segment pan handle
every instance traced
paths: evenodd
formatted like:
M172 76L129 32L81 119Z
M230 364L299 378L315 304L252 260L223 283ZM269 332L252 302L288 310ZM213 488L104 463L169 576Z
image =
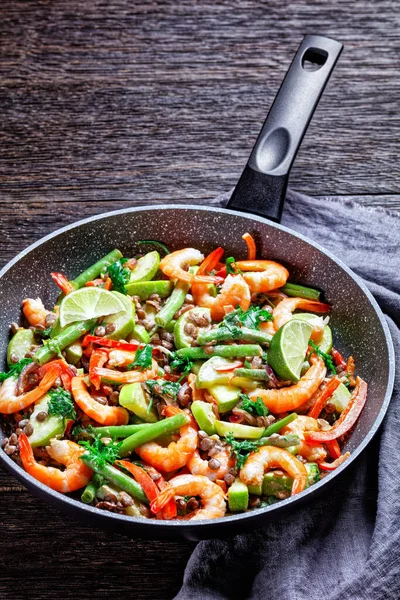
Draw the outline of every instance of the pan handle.
M308 35L303 39L274 101L249 158L248 162L238 182L228 203L227 208L258 214L276 222L280 222L290 170L307 128L324 89L343 48L340 42L322 36Z

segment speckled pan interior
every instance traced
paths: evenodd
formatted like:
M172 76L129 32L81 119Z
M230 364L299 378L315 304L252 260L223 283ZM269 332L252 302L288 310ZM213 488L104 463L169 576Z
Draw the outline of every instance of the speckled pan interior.
M222 209L196 208L169 205L120 211L85 220L54 233L24 251L0 272L0 300L2 312L0 327L0 359L3 366L8 341L10 321L19 321L21 300L26 296L35 297L40 296L48 306L55 301L57 291L49 276L49 271L64 271L71 279L116 246L128 257L138 250L135 239L157 239L164 242L172 249L193 246L207 253L219 245L223 246L229 255L246 258L246 247L240 236L249 230L256 239L260 257L275 259L289 267L290 280L324 289L326 299L333 307L331 319L334 333L334 344L347 355L355 355L358 374L369 383L368 402L345 447L353 453L351 459L335 472L299 496L267 508L211 522L181 522L143 521L100 511L52 491L32 479L1 451L0 456L3 463L34 492L80 517L105 527L131 534L152 537L183 537L198 539L251 529L277 514L280 510L295 510L297 504L303 503L315 492L340 474L361 451L373 436L386 411L393 385L394 358L390 336L383 316L375 301L357 277L339 261L301 236L262 218ZM374 340L374 354L370 350L371 338Z

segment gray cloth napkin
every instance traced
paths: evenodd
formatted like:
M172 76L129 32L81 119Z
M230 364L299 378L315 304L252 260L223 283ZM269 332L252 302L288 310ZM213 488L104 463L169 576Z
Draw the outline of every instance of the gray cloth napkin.
M212 540L199 543L187 565L182 588L175 600L241 599L272 600L394 600L400 598L400 377L398 371L392 399L380 433L361 456L339 480L336 487L307 506L250 534L236 536L226 540ZM400 217L390 211L361 207L343 199L314 199L289 191L282 221L283 224L309 237L343 259L365 282L385 313L395 347L396 357L400 358Z

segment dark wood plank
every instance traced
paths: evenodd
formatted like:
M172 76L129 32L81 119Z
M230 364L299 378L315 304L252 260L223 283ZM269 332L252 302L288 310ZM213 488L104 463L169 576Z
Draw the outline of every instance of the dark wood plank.
M291 186L314 196L344 195L364 205L400 209L400 175L398 163L399 112L398 103L400 84L397 74L400 41L397 0L355 1L302 0L286 4L277 0L236 2L203 0L140 2L136 0L62 0L3 0L0 6L0 108L0 266L33 241L63 225L94 214L127 206L169 201L211 203L216 194L230 189L236 181L280 83L303 34L311 31L337 37L346 47L305 139L292 174ZM88 528L35 498L0 468L0 521L2 525L0 596L2 600L93 597L102 600L124 595L140 600L171 598L179 588L185 564L195 544L189 542L173 543L133 540Z
M399 55L398 3L394 0L349 1L305 0L287 4L274 0L262 4L256 0L211 2L191 0L145 3L122 0L49 2L3 0L0 11L3 38L0 63L2 120L0 143L0 194L10 193L14 199L38 200L46 191L63 200L84 199L99 201L109 197L110 192L122 199L134 193L147 201L154 198L203 199L230 188L240 173L266 113L303 33L321 32L344 41L346 47L306 137L293 172L292 186L312 194L376 194L399 192L399 168L397 159L399 79L396 72Z

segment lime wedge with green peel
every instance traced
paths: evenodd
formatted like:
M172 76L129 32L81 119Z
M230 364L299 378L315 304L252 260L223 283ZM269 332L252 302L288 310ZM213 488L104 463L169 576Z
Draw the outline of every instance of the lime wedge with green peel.
M153 279L157 272L160 262L160 256L157 251L153 251L148 253L144 256L139 259L135 267L131 272L130 278L130 282L134 282L149 281Z
M305 358L312 329L311 325L305 321L298 319L292 319L280 328L274 336L271 341L268 353L268 362L278 376L285 380L296 382L300 379L301 369Z
M115 294L100 287L84 287L69 294L61 301L59 317L61 328L69 324L74 322L97 318L120 312L124 310L124 306L121 301Z
M120 300L124 307L124 310L114 314L110 315L103 320L103 325L111 324L115 326L115 328L113 332L105 336L105 337L116 340L125 339L134 329L135 306L129 297L114 290L112 293Z
M316 344L322 352L326 353L330 353L332 349L332 345L333 341L332 336L332 330L328 325L324 325L322 339L318 342ZM321 327L322 317L309 313L297 313L293 315L293 319L299 319L310 323L312 327Z

